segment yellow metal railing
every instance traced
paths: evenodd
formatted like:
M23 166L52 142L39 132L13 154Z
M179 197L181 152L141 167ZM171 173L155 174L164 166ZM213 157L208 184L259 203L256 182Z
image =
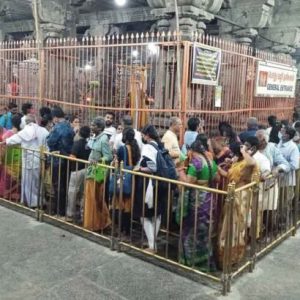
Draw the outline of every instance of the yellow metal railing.
M298 207L300 180L299 171L297 175L295 188L288 185L288 174L275 178L270 176L261 183L256 175L252 182L237 189L234 183L229 183L226 191L169 179L126 169L123 165L91 164L87 161L77 159L46 151L2 146L1 157L0 196L2 204L35 211L38 220L56 222L74 230L106 241L113 250L141 253L145 258L151 257L160 263L222 284L224 295L230 291L231 281L246 269L253 271L257 257L264 254L290 234L295 234L299 222ZM126 176L131 178L131 194L125 194ZM147 189L152 181L152 201Z

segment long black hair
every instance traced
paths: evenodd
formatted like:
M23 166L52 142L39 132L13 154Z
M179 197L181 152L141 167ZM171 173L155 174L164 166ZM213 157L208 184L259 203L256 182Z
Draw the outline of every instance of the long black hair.
M12 126L18 130L19 131L21 130L20 125L21 127L22 115L23 114L18 113L17 114L13 116L11 122L12 122Z
M243 156L241 152L241 148L242 144L240 143L236 143L238 142L234 143L230 145L230 149L233 155L237 156L240 160Z
M280 140L279 137L279 132L281 131L282 125L279 121L278 123L275 119L275 122L271 125L271 129L269 138L269 142L273 143L278 144Z
M40 126L43 127L47 127L48 124L53 121L52 115L50 114L46 114L41 117Z
M213 182L213 172L211 163L209 159L206 154L207 150L205 146L201 141L202 140L196 139L196 141L192 143L191 148L191 150L202 155L204 158L206 162L209 169L209 178L208 183L209 181L209 187L211 187Z
M139 161L141 157L141 154L140 149L137 142L135 138L135 133L134 129L130 128L126 128L123 130L123 134L122 141L125 145L129 145L131 149L132 157L132 161L133 165L136 165Z
M205 151L209 151L208 140L208 138L206 134L202 133L201 133L197 135L196 140L197 141L199 141L202 145L204 147Z
M228 139L229 144L233 144L237 142L237 135L236 133L230 124L227 122L222 121L222 122L219 123L219 131L221 136L229 138Z
M161 147L163 146L160 139L159 135L156 129L153 125L147 125L142 129L141 133L150 137L152 139Z

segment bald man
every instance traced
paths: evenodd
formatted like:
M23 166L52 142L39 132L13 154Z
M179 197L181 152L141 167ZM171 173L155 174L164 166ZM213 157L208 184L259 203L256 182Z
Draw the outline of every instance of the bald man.
M175 163L179 160L181 152L179 145L178 137L180 133L182 126L182 122L180 118L176 117L171 117L170 120L170 125L169 130L167 130L162 139L163 144L164 142L164 147L168 150L170 155L174 161Z

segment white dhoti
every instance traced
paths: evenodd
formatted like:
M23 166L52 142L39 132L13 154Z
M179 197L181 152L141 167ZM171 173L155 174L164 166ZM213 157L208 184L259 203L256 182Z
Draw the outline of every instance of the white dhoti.
M277 181L273 181L271 184L271 182L267 184L261 184L260 188L259 197L259 209L263 211L268 210L277 210L278 206L279 188Z
M39 191L40 173L40 169L38 168L31 169L27 169L23 167L22 170L22 184L21 191L22 195L21 196L21 203L33 208L38 206Z

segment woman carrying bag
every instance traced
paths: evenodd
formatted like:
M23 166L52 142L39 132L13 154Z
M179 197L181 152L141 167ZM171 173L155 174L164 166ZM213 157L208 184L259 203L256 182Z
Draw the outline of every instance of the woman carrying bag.
M135 133L134 129L130 128L125 128L123 131L123 135L122 142L125 144L119 148L117 154L117 159L119 163L123 162L123 168L125 169L132 170L139 162L141 155L139 147L137 142L135 138ZM130 224L132 204L132 175L123 171L123 197L121 197L119 193L115 196L117 200L113 207L117 210L122 210L121 225L121 230L126 236L130 236ZM113 193L114 182L116 179L115 175L111 180L110 185ZM117 186L118 188L118 181Z
M104 229L110 225L111 221L108 208L105 199L105 186L106 174L108 173L107 168L96 165L99 164L108 164L113 160L112 152L109 146L109 140L107 135L103 132L105 128L105 119L98 117L91 123L91 130L94 134L94 136L88 144L91 149L89 160L90 164L87 170L85 189L84 218L84 223L83 227L88 230L95 231L99 231Z

